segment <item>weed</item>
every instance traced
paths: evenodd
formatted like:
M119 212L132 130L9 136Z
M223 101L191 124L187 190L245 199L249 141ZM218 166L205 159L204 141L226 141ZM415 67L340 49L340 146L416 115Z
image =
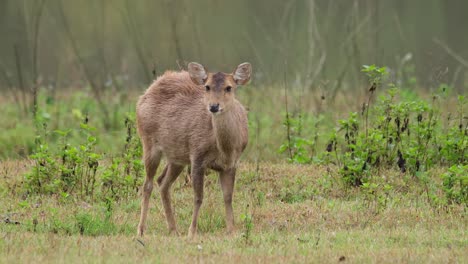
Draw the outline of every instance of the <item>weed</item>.
M265 204L266 197L264 192L260 191L258 191L256 197L256 199L257 205L261 207L262 206Z
M143 171L143 165L141 161L141 146L136 134L134 118L129 115L125 120L127 132L123 154L111 159L111 163L106 165L102 154L97 153L96 147L98 139L94 134L94 128L89 125L89 116L83 116L81 112L75 111L75 115L82 120L78 129L72 130L57 130L53 132L60 137L59 151L53 151L49 148L48 139L50 133L47 129L47 122L43 126L36 137L37 145L37 150L31 157L34 162L34 166L25 176L26 180L25 189L28 194L60 194L65 198L71 195L77 196L83 200L93 201L97 197L104 201L126 198L136 193L140 185ZM68 139L71 133L77 134L82 140L76 144L69 143ZM101 185L100 192L96 196L96 188Z
M116 233L116 228L114 224L106 217L104 220L98 217L92 215L88 213L83 212L79 213L75 216L76 227L80 235L86 235L95 236L100 235L111 235Z
M251 214L249 214L246 210L246 212L240 215L243 227L243 231L242 236L244 239L245 244L249 244L252 242L252 238L253 222L253 218ZM248 206L247 204L247 208L248 210Z
M441 114L438 108L440 98L447 97L443 94L433 96L431 104L417 98L415 99L399 101L398 98L401 90L391 84L385 95L380 97L374 106L370 106L370 97L384 78L386 69L373 66L365 66L363 71L368 75L372 87L369 91L369 97L367 103L363 105L361 115L355 112L351 112L348 119L339 120L339 128L336 132L331 134L323 160L329 163L334 162L340 165L340 173L345 184L349 186L362 186L370 180L376 169L392 167L396 167L403 173L409 173L414 176L422 175L426 171L436 165L449 166L465 163L465 157L467 132L463 110L466 101L463 96L458 96L458 106L456 122L448 122L443 126ZM335 153L335 161L333 161L332 153ZM366 184L366 190L372 185ZM421 181L423 187L427 184Z
M443 186L442 190L443 190L447 199L451 203L468 204L468 165L454 165L449 168L447 172L442 175L443 182Z
M368 207L373 207L375 213L379 213L386 208L389 200L390 200L389 196L394 187L388 184L383 185L374 183L367 182L362 184L362 190L364 194L364 199Z
M284 125L288 131L288 136L286 141L281 145L279 149L279 153L288 153L289 155L288 161L290 162L302 164L306 163L310 163L312 159L311 154L313 148L315 144L313 140L306 138L302 136L303 128L303 116L300 112L296 115L287 114L285 118Z
M126 198L138 192L138 189L142 182L143 169L144 167L141 160L142 154L142 148L139 140L136 135L135 122L134 116L128 115L125 120L125 124L127 131L124 150L122 155L111 158L111 164L105 168L102 174L102 193L104 197L111 197L115 199Z

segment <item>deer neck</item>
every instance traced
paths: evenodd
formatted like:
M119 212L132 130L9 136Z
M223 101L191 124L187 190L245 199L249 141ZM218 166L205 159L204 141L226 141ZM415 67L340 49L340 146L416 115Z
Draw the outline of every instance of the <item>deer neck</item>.
M215 138L217 147L221 154L226 158L233 156L234 152L238 151L238 147L241 143L241 138L242 132L240 128L239 122L240 118L234 108L232 110L212 116L212 121L214 133Z

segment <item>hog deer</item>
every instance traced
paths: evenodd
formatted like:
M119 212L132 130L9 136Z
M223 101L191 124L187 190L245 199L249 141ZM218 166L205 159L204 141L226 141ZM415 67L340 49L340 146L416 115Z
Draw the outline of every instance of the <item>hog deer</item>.
M227 231L232 233L234 226L232 200L236 169L240 156L248 143L248 134L247 113L241 103L235 99L235 92L238 85L244 85L249 81L251 73L251 66L248 62L240 64L231 75L222 72L210 73L200 64L193 62L188 64L188 72L166 72L155 81L139 99L136 110L138 131L143 147L143 156L146 173L146 177L142 189L141 215L138 230L140 236L144 234L150 196L153 188L153 179L163 154L166 158L167 164L157 181L159 186L169 232L178 234L172 208L170 193L171 186L186 165L191 165L191 176L194 193L194 207L192 220L188 233L189 238L195 236L197 232L197 221L203 198L205 169L211 169L217 171L224 198Z

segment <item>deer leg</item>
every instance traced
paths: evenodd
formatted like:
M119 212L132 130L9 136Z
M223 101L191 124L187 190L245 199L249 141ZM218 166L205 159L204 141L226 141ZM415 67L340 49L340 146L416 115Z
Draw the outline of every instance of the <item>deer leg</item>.
M167 164L158 178L157 177L157 182L160 187L161 185L161 184L163 181L166 175L168 169L168 165Z
M141 210L140 221L138 227L138 235L143 236L146 226L146 220L148 212L149 206L149 201L153 188L153 182L154 176L159 165L162 155L161 151L155 151L150 148L144 148L144 160L146 172L146 176L145 181L143 185L142 190L143 195L141 203Z
M170 233L178 234L176 227L176 224L173 213L173 209L171 203L170 188L181 172L185 166L169 163L166 168L167 168L165 175L161 175L158 179L158 183L160 187L160 192L162 201L164 206L165 212L168 228Z
M202 166L192 163L191 172L192 184L194 191L194 209L193 213L192 220L189 230L188 235L189 238L193 238L197 233L197 223L199 212L203 199L204 178L204 174L205 170Z
M231 169L225 170L219 173L220 184L222 189L225 207L226 219L226 227L228 233L232 233L234 230L234 221L232 203L232 199L235 180L236 169Z
M191 184L192 180L191 182L191 166L188 166L187 169L187 174L185 176L185 184L187 185Z

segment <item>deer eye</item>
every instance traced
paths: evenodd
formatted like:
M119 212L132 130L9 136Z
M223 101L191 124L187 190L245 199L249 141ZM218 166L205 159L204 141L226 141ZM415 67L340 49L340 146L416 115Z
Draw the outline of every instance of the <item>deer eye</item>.
M206 85L205 87L206 91L210 91L210 86Z
M226 88L226 92L231 92L232 87L231 86L227 86Z

